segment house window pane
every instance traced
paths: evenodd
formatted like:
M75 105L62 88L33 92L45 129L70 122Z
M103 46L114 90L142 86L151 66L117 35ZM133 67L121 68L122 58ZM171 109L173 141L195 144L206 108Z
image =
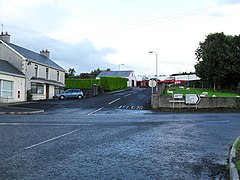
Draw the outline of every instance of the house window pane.
M31 83L31 92L36 94L37 92L37 83Z
M37 94L43 94L44 90L44 88L43 84L38 84L37 87Z
M12 97L13 95L12 91L13 83L14 82L2 80L2 83L0 83L1 84L3 85L0 86L0 90L1 92L0 93L2 97Z
M3 88L1 89L5 90L10 91L12 90L12 82L10 81L3 81Z
M49 77L49 70L50 69L46 68L46 79L50 78Z
M2 97L12 97L12 92L7 91L3 91L2 93Z
M38 65L35 65L35 77L39 76L38 75Z
M44 90L44 84L38 83L31 83L31 92L34 94L43 94Z
M59 71L57 71L57 81L59 81Z

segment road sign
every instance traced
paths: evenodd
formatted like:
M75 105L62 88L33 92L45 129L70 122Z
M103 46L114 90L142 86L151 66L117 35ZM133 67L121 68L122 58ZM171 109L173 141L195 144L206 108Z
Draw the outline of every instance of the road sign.
M182 99L183 98L183 94L174 94L173 97L175 99Z
M195 94L186 94L186 99L185 100L186 104L198 104L199 103L201 99L199 95Z
M148 84L150 87L155 87L157 84L155 80L150 80Z

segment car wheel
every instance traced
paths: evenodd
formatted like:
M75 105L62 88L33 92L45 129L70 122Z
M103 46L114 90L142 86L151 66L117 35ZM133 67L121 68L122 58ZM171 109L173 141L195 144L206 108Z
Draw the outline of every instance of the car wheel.
M60 96L61 101L62 100L66 98L62 95L63 96Z
M80 95L78 95L78 99L82 99L83 97Z

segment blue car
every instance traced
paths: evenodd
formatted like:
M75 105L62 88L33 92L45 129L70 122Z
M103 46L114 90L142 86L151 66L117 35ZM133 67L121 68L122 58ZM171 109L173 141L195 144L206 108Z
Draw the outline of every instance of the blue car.
M55 95L54 98L57 98L62 100L64 99L73 98L82 99L84 97L83 93L84 92L79 89L69 89L61 93Z

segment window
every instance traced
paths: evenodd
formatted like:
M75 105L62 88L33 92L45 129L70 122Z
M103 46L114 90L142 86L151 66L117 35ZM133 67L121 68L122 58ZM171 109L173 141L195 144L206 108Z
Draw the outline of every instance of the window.
M13 89L12 91L13 86L13 82L4 80L0 80L0 96L8 98L6 97L12 97L13 95Z
M39 76L38 75L38 65L35 65L35 77Z
M50 78L49 77L49 70L50 69L46 68L46 79Z
M55 86L55 95L63 92L64 90L64 88L63 87Z
M59 81L59 71L57 71L57 81Z
M44 90L44 84L38 83L31 83L31 92L34 94L43 94Z

